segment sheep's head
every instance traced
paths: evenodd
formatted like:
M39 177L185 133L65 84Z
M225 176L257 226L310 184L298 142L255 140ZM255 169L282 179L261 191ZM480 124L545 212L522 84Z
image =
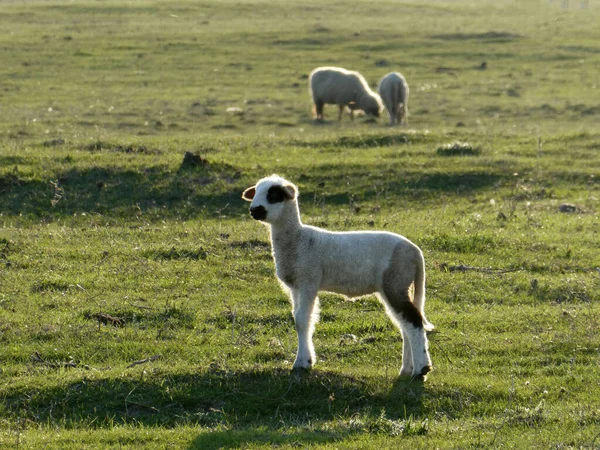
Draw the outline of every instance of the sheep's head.
M290 182L276 175L273 175L269 177L261 179L256 185L245 190L242 195L243 200L251 202L250 209L250 213L253 218L268 223L272 223L278 220L288 201L295 201L297 194L297 187Z
M380 116L380 110L377 106L377 108L373 108L366 111L368 115L373 116L371 117L379 118Z
M372 117L379 118L380 114L383 110L383 104L379 95L373 93L373 95L369 100L367 108L365 108L365 113Z

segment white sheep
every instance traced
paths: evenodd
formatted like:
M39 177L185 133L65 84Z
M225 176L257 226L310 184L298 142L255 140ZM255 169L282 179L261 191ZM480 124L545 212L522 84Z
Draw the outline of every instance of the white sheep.
M388 112L391 126L403 123L407 125L409 88L404 76L397 72L391 72L384 76L381 80L378 87L378 92Z
M327 291L354 297L376 293L393 322L399 327L403 337L403 354L400 374L423 379L432 368L426 332L434 328L424 316L425 290L425 265L421 250L405 237L387 232L360 231L356 232L331 232L301 223L297 198L298 190L294 184L276 175L261 179L256 185L245 190L241 198L251 202L250 215L270 227L270 235L277 276L283 288L290 294L298 340L298 352L293 366L295 370L311 368L317 362L312 337L318 317L318 291ZM409 289L414 282L414 300L410 300Z
M313 101L317 120L323 120L323 109L325 104L334 104L339 106L339 115L338 120L341 120L342 114L345 107L349 107L351 119L355 110L362 110L368 115L379 117L381 111L383 106L379 95L372 91L364 78L360 73L336 67L320 67L311 72L309 78L309 86Z

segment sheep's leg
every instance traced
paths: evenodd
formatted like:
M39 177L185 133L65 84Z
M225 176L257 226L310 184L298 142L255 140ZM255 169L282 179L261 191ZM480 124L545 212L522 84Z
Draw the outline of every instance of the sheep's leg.
M413 370L413 361L412 352L408 336L406 332L401 328L402 335L403 341L402 366L400 372L400 376L412 376Z
M415 306L420 312L422 316L423 320L423 326L426 331L431 331L434 329L434 325L432 324L426 319L424 310L425 304L426 291L425 280L425 264L423 259L419 258L417 262L417 269L415 273L414 286L414 291L413 302Z
M348 103L347 108L348 106L350 120L353 121L354 119L354 111L357 109L356 102L352 101L353 102Z
M316 119L318 120L322 120L324 119L323 115L324 103L320 101L316 101L315 104Z
M420 311L410 300L408 293L408 288L398 291L389 287L386 290L385 295L381 295L387 306L388 313L392 320L399 325L404 339L403 348L401 375L408 374L408 370L412 368L411 376L414 378L424 378L427 373L432 369L431 359L428 348L428 343L425 330L423 326L424 320Z
M339 105L339 112L338 121L341 121L343 113L345 106L343 105Z
M298 338L298 349L296 359L293 366L294 369L309 369L316 363L316 356L312 339L315 325L318 320L318 311L319 313L317 293L315 289L309 288L303 289L296 289L292 291L293 303L293 315Z
M402 104L401 115L401 123L408 125L407 112L408 111L407 108L406 104Z
M412 362L412 378L418 378L424 377L432 368L431 359L428 348L428 343L425 330L423 327L423 318L418 309L410 301L399 304L392 305L396 313L405 337L406 337L411 350Z
M428 348L428 343L425 330L422 326L417 326L403 318L400 319L403 332L403 336L408 337L408 343L411 349L412 363L412 378L424 378L428 372L432 371L432 363Z
M397 118L397 113L395 105L394 107L393 105L390 112L389 110L390 126L394 126Z

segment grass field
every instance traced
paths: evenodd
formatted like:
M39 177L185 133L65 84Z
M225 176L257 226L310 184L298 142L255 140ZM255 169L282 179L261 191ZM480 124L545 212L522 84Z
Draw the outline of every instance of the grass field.
M191 449L266 448L383 449L391 448L600 448L600 78L600 4L596 1L332 1L238 0L190 1L131 0L9 1L0 3L0 448L176 448ZM314 342L319 360L312 372L300 378L289 376L297 345L289 304L275 278L266 228L251 219L240 192L271 172L282 174L299 185L303 221L334 230L383 229L403 234L423 248L428 270L427 316L437 329L429 336L434 369L425 384L398 377L402 340L373 296L351 301L325 292ZM320 65L337 65L360 71L374 87L387 71L401 71L410 83L409 126L389 129L385 115L378 121L336 119L336 107L326 107L327 123L313 124L307 85L308 72Z

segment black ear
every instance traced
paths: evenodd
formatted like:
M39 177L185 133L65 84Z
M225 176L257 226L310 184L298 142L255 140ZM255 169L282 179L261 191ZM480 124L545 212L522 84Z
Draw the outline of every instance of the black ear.
M267 193L267 201L271 204L295 199L296 195L296 191L293 185L276 185L270 187Z
M256 191L255 186L254 186L247 188L243 193L241 198L247 201L252 201L255 195Z

